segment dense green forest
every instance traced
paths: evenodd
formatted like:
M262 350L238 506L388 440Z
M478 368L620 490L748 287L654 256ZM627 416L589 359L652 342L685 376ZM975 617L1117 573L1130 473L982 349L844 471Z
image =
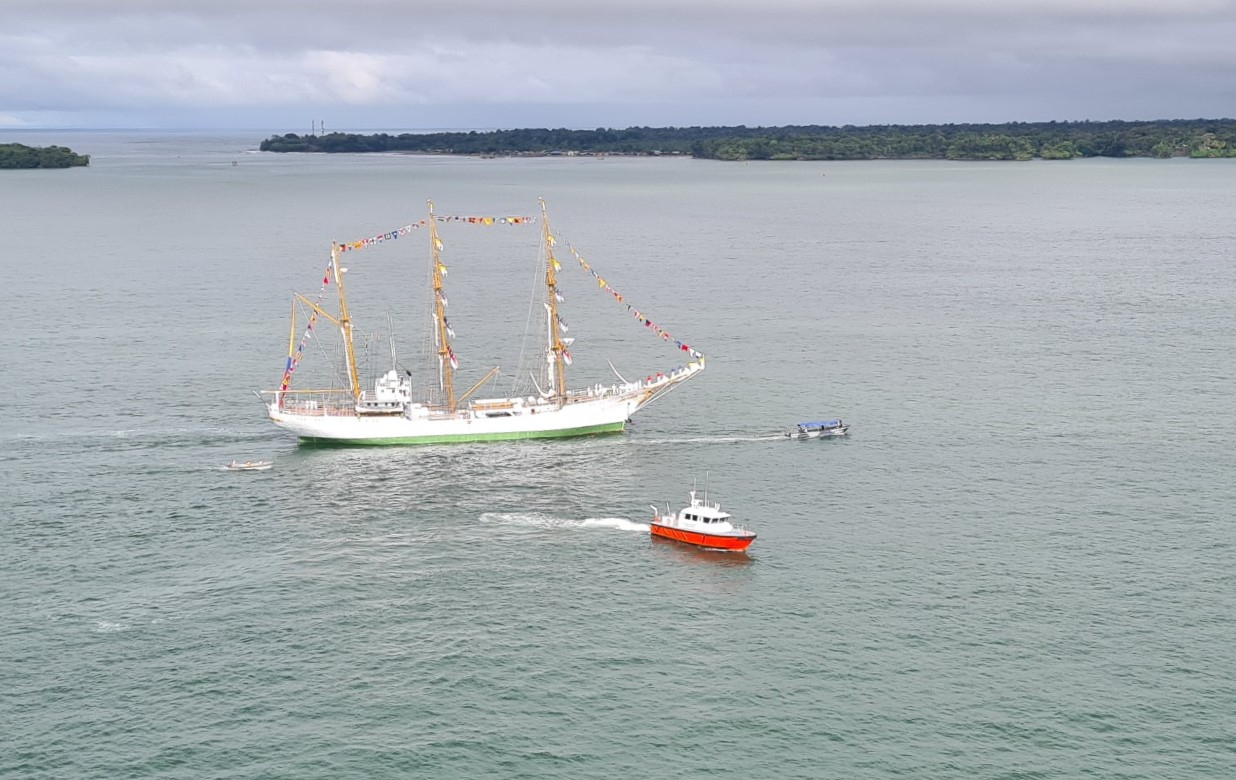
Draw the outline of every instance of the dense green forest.
M26 146L21 144L0 144L0 169L64 168L89 165L89 155L79 155L66 147L52 146L39 148Z
M721 160L847 160L902 159L996 160L1067 159L1078 157L1236 157L1236 119L1186 120L927 125L739 127L630 128L585 130L543 129L361 135L346 133L274 136L260 143L264 152L404 152L470 155L514 155L575 154L682 155Z

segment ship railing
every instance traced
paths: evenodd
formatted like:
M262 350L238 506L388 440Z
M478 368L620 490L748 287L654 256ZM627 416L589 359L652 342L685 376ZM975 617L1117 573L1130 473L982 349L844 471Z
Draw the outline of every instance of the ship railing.
M335 389L322 390L268 391L262 394L273 400L281 411L288 414L308 416L352 416L356 414L356 402L350 391Z
M467 419L472 416L471 410L463 408L456 409L455 411L450 411L444 407L437 406L429 407L427 419L434 420Z
M631 382L626 384L613 384L609 385L597 384L589 387L573 390L569 390L566 394L568 401L589 400L599 398L619 396L628 394L650 385L646 382ZM655 380L652 384L656 384Z

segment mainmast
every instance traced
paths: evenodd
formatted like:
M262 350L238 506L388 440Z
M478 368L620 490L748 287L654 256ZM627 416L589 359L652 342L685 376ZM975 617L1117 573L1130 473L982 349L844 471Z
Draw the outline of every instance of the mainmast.
M453 375L457 362L448 342L449 331L445 317L446 299L443 289L442 278L444 267L440 261L440 253L442 245L437 233L432 200L428 200L429 218L428 223L431 240L432 264L432 285L434 297L435 337L438 350L441 387L444 393L448 412L455 412L455 402L453 391Z
M356 365L353 346L352 326L347 308L341 269L339 265L339 245L332 242L331 258L333 275L337 286L340 306L340 316L338 322L345 346L345 356L350 383L354 400L358 401L361 394Z
M547 343L547 348L552 355L550 359L552 378L556 398L561 404L566 398L566 389L564 371L564 359L565 345L560 336L561 325L557 311L558 295L555 272L559 266L553 254L554 239L550 230L545 204L543 199L539 199L542 215L542 235L547 255L547 267L545 280L548 293L547 307L549 316Z

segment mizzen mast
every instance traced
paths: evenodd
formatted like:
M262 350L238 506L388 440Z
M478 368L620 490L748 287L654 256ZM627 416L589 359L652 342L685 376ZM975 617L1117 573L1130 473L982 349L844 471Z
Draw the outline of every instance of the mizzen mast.
M553 255L553 248L556 242L550 230L544 198L539 199L542 218L542 235L547 255L546 274L545 280L548 293L547 308L549 317L547 342L555 397L561 404L566 398L566 388L564 371L566 346L560 336L562 325L557 310L557 304L559 300L555 272L561 268Z
M447 301L443 288L442 278L445 268L439 259L442 245L437 232L432 200L428 200L429 216L428 224L431 241L432 263L432 285L434 297L435 338L439 360L440 380L448 412L454 412L456 403L453 391L453 374L457 366L457 361L450 347L448 338L451 334L445 315Z

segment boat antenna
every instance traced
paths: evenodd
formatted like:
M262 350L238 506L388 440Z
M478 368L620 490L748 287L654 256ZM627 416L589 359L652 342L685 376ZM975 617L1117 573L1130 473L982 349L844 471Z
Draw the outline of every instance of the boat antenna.
M388 314L388 327L389 341L391 356L391 364L392 368L397 368L397 357L394 339L393 336L393 318Z

